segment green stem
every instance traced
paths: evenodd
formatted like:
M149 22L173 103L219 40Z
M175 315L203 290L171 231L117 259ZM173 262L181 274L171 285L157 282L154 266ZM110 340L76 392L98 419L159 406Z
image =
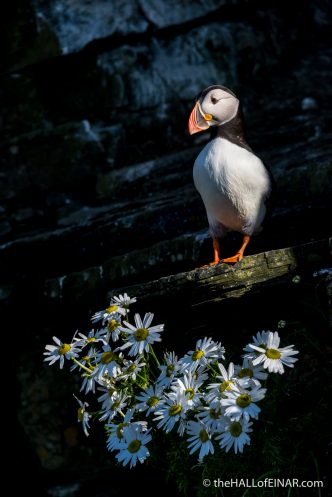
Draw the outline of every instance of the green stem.
M158 367L160 365L159 361L154 352L152 345L150 343L149 348L149 350L154 360Z
M94 373L92 372L94 371L88 368L79 361L74 357L70 358L83 369L89 373L90 374Z
M146 375L143 377L141 374L137 373L137 378L138 378L145 384L147 384L148 383Z
M207 363L208 367L212 370L215 376L218 376L216 375L221 374L216 370L215 370L213 366L209 363Z

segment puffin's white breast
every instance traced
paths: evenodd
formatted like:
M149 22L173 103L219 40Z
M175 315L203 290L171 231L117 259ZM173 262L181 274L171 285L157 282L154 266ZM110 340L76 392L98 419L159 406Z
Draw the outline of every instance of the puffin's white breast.
M250 235L260 230L266 212L265 201L269 194L271 187L269 175L261 160L251 152L223 138L218 137L207 144L195 161L193 174L195 185L204 202L211 230L222 233L223 228L240 232Z

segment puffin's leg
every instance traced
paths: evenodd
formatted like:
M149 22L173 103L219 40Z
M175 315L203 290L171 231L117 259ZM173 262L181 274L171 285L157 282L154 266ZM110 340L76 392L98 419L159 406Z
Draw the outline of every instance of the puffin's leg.
M222 259L222 262L227 263L235 263L241 261L243 258L243 254L245 249L249 242L251 237L248 235L244 235L243 238L243 242L241 247L237 253L232 257L226 258L227 259Z
M214 257L214 261L210 264L212 265L219 264L217 263L221 262L220 255L220 244L219 239L215 238L213 238L213 243Z
M202 267L202 268L211 266L216 265L221 262L220 255L220 243L218 238L213 237L213 243L214 259L211 263L200 267Z

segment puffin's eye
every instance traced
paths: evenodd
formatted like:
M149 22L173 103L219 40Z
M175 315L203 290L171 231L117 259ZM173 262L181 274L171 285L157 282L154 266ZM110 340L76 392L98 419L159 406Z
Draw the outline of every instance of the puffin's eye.
M216 98L217 97L211 96L211 100L212 104L215 104L220 100Z

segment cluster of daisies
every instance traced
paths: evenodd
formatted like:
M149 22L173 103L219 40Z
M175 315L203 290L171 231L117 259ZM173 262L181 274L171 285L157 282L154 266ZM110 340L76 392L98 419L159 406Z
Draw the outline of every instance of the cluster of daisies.
M156 428L168 432L175 431L182 437L186 437L190 454L197 453L200 463L207 454L213 454L216 445L228 452L232 447L235 453L242 452L245 445L250 443L253 420L257 419L261 410L258 404L265 396L266 391L261 382L267 379L268 373L284 373L284 366L294 367L297 352L292 345L280 348L280 339L277 332L266 331L258 332L251 343L244 348L243 363L239 365L230 364L225 368L225 349L220 343L206 337L197 341L195 348L179 358L172 352L166 352L160 363L153 349L154 342L160 342L164 325L152 325L154 314L146 313L143 319L136 312L133 325L129 321L129 307L137 300L125 294L112 298L108 308L93 315L92 322L95 326L88 334L76 333L70 343L64 343L53 336L55 345L46 345L45 360L51 365L58 362L61 369L66 359L71 362L71 370L79 370L82 378L81 392L97 397L98 408L90 412L88 402L78 399L78 421L82 423L84 433L88 435L91 418L98 418L105 426L108 450L116 452L116 459L124 465L136 466L137 461L142 463L149 455L148 445Z

